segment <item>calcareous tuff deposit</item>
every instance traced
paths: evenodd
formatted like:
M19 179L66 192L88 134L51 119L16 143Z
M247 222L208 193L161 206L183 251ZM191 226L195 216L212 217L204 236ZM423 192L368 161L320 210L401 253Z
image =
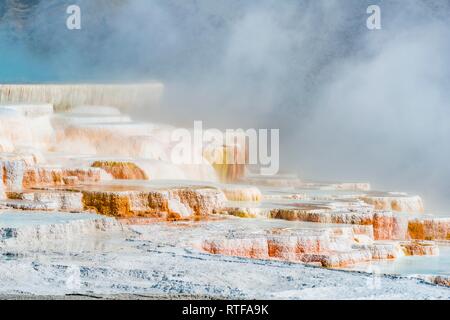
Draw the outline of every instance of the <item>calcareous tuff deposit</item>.
M82 99L60 99L56 102L48 101L38 91L63 94L68 90L84 90L82 86L72 88L64 86L52 88L36 86L22 89L2 87L0 115L0 295L26 294L59 296L70 293L109 295L169 295L205 296L221 298L449 298L448 280L450 273L430 274L420 272L402 277L377 275L381 284L375 290L368 284L375 275L334 269L370 270L370 266L412 259L441 259L445 262L450 236L450 218L429 215L421 197L404 193L372 191L368 183L325 183L305 182L293 175L260 176L241 164L223 162L234 152L246 153L245 146L219 143L194 151L202 161L193 165L175 163L171 157L174 146L171 136L176 127L157 123L135 122L124 111L124 100L114 106L102 105L109 101L88 90L89 95ZM157 84L151 90L161 90ZM115 88L105 87L106 93Z

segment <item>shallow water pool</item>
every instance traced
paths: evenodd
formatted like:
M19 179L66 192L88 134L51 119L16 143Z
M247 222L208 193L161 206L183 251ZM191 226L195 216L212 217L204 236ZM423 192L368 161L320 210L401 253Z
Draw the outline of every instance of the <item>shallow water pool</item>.
M450 245L439 246L440 252L440 256L411 256L399 257L398 259L390 261L376 261L365 264L356 265L345 269L348 270L354 270L387 274L410 275L422 274L439 275L450 275Z

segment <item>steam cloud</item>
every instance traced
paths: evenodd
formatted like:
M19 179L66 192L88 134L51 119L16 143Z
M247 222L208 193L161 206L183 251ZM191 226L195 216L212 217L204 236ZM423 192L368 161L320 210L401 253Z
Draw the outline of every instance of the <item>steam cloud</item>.
M238 127L281 128L281 166L310 179L371 181L375 187L413 192L423 195L428 209L445 210L450 206L450 163L449 159L450 115L449 109L450 93L450 28L447 22L450 15L450 4L444 1L394 0L389 1L335 0L263 0L259 1L227 0L17 1L0 3L0 82L74 81L142 81L150 79L162 80L167 86L167 93L162 110L140 110L135 113L150 120L192 125L194 120L203 120L208 127L234 128ZM65 30L65 6L76 3L82 7L82 31ZM371 4L379 4L382 11L382 31L369 31L366 27L366 7Z

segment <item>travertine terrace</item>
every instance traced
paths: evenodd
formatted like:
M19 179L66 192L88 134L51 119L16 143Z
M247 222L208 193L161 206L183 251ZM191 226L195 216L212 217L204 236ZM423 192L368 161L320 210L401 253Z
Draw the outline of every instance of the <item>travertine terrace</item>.
M22 293L52 295L92 292L101 295L124 294L173 294L180 293L218 297L275 298L352 298L351 287L362 297L372 296L401 298L416 297L448 298L448 274L418 274L380 280L392 289L389 294L381 288L373 292L358 283L370 280L372 275L330 270L360 268L381 262L399 261L406 258L437 259L446 249L450 236L450 218L430 215L420 196L396 192L371 191L369 183L332 183L306 182L293 175L259 176L241 164L225 163L212 154L226 158L230 150L245 152L243 146L221 144L204 146L199 155L203 160L201 164L177 164L171 161L173 125L168 124L135 122L126 113L126 101L103 98L114 88L107 86L86 89L82 86L2 86L0 90L0 173L1 177L0 194L0 280L3 284L0 294ZM317 277L326 279L326 286L335 290L315 291ZM27 283L19 279L33 266L35 276ZM154 84L150 86L155 94L154 101L158 100L162 86ZM127 93L136 99L142 85ZM213 280L228 269L229 273L220 281ZM275 282L269 291L263 279ZM305 285L301 288L288 279L296 279ZM83 91L83 99L73 97ZM53 286L47 279L53 273ZM310 278L298 279L300 273ZM142 275L133 277L133 270Z
M50 103L54 106L55 110L69 110L74 107L87 105L112 106L122 109L128 109L130 105L140 105L145 101L146 105L157 106L164 90L163 84L156 82L151 83L127 84L30 84L26 85L22 84L0 84L0 104L20 104L29 102L43 104Z

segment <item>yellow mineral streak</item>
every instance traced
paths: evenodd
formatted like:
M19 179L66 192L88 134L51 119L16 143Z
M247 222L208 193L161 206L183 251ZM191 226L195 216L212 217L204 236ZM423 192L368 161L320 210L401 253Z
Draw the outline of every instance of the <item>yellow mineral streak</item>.
M434 243L430 241L411 241L413 242L403 243L402 242L401 246L406 256L421 256L428 255L435 256L439 255L439 250L438 246Z
M262 197L261 191L257 187L251 186L229 185L225 185L220 188L224 193L226 197L230 201L244 201L257 202L261 201Z
M222 212L222 213L242 218L253 218L262 217L264 216L264 212L258 208L249 208L235 207L233 208L225 208Z
M112 175L116 179L121 179L142 180L148 180L148 177L145 172L134 163L132 162L110 161L95 161L92 165L92 167L104 169L108 173Z
M0 168L0 200L6 199L6 194L4 186L4 178L3 180L4 172L3 174L4 169L2 168Z
M160 213L168 212L167 201L163 193L128 192L128 191L119 192L89 191L83 191L83 202L85 209L93 209L98 213L104 215L125 218L137 216L152 216L156 217Z
M408 223L408 238L412 239L421 240L450 240L450 218L429 218L425 219L411 219Z
M213 165L221 182L230 182L237 181L245 175L245 163L246 159L245 150L238 145L225 145L221 146L209 146L204 150L203 155L206 160Z

